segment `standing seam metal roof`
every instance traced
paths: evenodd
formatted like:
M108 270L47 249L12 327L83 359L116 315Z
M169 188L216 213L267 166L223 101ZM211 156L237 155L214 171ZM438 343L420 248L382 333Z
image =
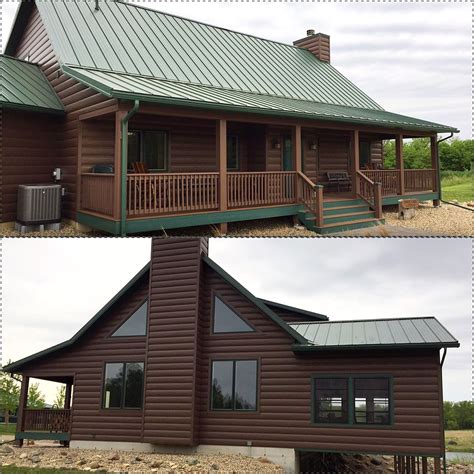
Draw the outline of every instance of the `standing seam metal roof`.
M306 339L313 349L344 348L344 347L363 348L369 346L382 348L388 346L407 346L411 345L420 346L458 347L459 343L435 317L423 317L421 318L405 318L349 321L294 323L289 325Z
M0 105L15 108L22 108L36 110L42 110L48 112L63 112L63 106L56 94L41 70L38 66L21 60L3 55L0 55L0 75L1 79L0 100Z

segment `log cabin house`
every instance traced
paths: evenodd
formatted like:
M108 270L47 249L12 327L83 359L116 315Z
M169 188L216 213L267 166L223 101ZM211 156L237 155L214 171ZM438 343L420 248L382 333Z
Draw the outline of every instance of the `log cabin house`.
M427 458L434 457L435 472L439 474L444 452L442 397L442 367L448 347L459 347L457 340L433 317L347 321L331 321L324 315L257 298L207 256L207 240L183 238L167 239L153 238L152 242L151 263L143 269L77 333L67 341L4 367L5 372L23 375L16 438L20 446L24 439L53 439L69 443L71 448L117 449L162 452L241 453L252 456L265 456L284 467L287 472L298 472L299 454L312 452L367 453L392 455L398 473L427 472ZM27 408L28 383L31 377L67 384L65 408L41 410Z
M458 132L455 128L388 112L336 70L330 63L330 37L309 29L307 36L289 45L197 22L122 1L71 1L67 2L37 1L21 2L0 65L3 72L1 104L3 111L2 223L15 222L18 185L51 182L53 169L60 168L64 189L63 218L106 232L120 235L199 225L218 225L224 234L229 222L285 216L293 216L315 232L328 233L382 223L382 204L396 204L401 197L438 201L440 197L437 134ZM432 156L430 169L404 169L403 138L430 137ZM383 169L382 140L395 139L397 144L397 169Z

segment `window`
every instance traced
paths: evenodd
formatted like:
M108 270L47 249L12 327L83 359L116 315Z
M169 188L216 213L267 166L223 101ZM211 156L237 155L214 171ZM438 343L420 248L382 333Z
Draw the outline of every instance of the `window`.
M142 408L144 375L144 364L141 362L132 362L130 363L107 363L105 367L105 372L103 396L103 408Z
M255 332L254 328L244 321L242 318L217 296L214 296L214 310L213 333L249 332Z
M391 402L390 398L391 388L391 382L389 377L375 376L337 376L333 377L313 377L313 422L327 424L361 424L365 425L372 424L387 425L391 423Z
M320 423L347 423L348 419L348 383L347 379L341 378L318 378L314 380L315 386L315 422Z
M212 366L211 410L220 410L255 411L257 408L257 360L238 360L236 361L228 360L226 361L213 361Z
M354 385L355 411L355 422L365 424L389 424L390 420L390 408L389 395L390 391L388 378L354 378Z
M148 301L146 301L112 334L112 337L129 336L142 336L146 335L147 329L147 317Z
M166 131L152 130L133 130L128 132L128 166L131 170L134 162L142 162L148 170L157 171L164 171L167 169L168 157L168 135Z
M237 136L227 136L227 170L238 170L240 165L239 161L239 140Z

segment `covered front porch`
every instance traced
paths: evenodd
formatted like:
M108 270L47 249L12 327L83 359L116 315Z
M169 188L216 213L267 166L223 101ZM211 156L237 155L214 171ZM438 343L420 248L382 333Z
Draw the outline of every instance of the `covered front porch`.
M16 444L20 447L23 446L24 440L46 440L59 441L63 443L68 444L70 440L72 408L73 377L43 376L41 379L55 382L64 383L66 387L63 407L44 408L40 409L28 408L28 394L30 383L30 377L24 375L22 378L19 407L17 418L17 429L15 435Z
M315 227L319 229L325 226L324 203L338 200L362 199L370 208L374 218L382 219L382 204L394 204L402 197L410 196L421 199L438 199L436 134L431 136L432 152L432 168L422 170L404 170L402 139L426 134L383 132L346 125L302 121L298 123L274 118L235 114L216 117L215 113L141 104L132 108L119 105L115 109L100 110L81 116L79 132L78 221L91 227L115 234L123 234L201 225L219 225L221 232L225 234L229 222L285 216L299 216L303 210L314 216ZM387 138L397 139L397 169L383 170L382 140Z

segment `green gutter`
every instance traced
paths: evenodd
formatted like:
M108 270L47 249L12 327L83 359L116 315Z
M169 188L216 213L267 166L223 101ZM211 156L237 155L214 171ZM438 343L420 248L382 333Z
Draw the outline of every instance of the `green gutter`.
M131 109L121 121L121 194L120 192L121 200L120 225L120 234L123 238L126 234L126 191L127 179L128 157L128 122L138 111L140 104L139 100L135 100L133 108Z
M403 349L439 349L447 347L460 347L459 342L448 342L444 343L412 343L390 344L371 344L349 345L344 346L334 345L329 346L304 344L293 344L292 349L295 353L330 351L343 351L372 350Z

